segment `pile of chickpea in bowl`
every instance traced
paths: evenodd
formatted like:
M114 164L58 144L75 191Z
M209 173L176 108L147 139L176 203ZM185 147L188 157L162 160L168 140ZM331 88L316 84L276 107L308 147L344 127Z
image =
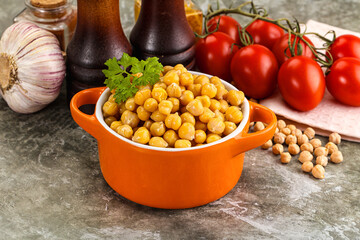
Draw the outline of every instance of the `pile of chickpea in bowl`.
M211 143L216 141L232 133L243 119L243 113L241 107L245 97L243 91L233 90L227 90L221 80L217 76L209 77L205 75L200 75L189 72L183 65L179 64L173 67L169 66L164 67L158 82L152 86L142 86L134 96L121 103L116 103L113 92L109 97L102 107L103 114L105 123L114 131L120 135L137 143L158 147L186 148Z

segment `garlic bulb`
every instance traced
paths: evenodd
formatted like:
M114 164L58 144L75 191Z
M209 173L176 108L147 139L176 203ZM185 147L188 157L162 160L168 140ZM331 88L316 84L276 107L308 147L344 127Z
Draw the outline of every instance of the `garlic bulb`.
M30 22L18 22L6 29L1 38L0 43L0 93L11 109L19 113L32 113L40 110L56 99L60 92L61 86L65 76L65 63L57 38L51 33Z

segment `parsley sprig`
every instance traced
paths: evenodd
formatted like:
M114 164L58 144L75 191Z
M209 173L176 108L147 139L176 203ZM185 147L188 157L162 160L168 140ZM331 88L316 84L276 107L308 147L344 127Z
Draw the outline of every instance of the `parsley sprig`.
M145 60L139 60L135 57L130 57L127 53L123 53L122 58L118 61L115 57L106 61L105 64L109 68L102 70L106 78L104 84L112 90L115 90L115 95L114 95L116 103L125 102L129 98L135 95L138 90L139 86L153 85L159 81L160 75L163 68L162 64L159 62L157 57L152 57ZM138 73L142 73L143 74L134 75Z

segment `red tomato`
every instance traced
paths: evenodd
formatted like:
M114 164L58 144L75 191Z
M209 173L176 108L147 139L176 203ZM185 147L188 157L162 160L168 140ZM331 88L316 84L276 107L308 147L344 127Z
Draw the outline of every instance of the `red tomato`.
M278 81L279 89L284 100L293 108L300 111L308 111L314 109L321 101L324 95L325 89L325 80L324 75L320 67L317 62L310 58L302 56L296 56L286 61L280 68L278 75Z
M330 69L330 73L326 77L326 84L327 88L333 97L338 100L338 101L351 106L360 106L360 60L356 58L348 57L337 59L334 63Z
M343 35L336 38L334 42L330 45L329 52L331 53L334 62L338 59L344 57L354 57L360 59L360 38L353 35L347 34L349 35Z
M249 32L253 39L255 44L259 44L265 46L270 49L271 49L274 44L280 37L284 35L284 30L280 27L272 23L260 20L257 20L252 23L246 28L246 31Z
M287 33L284 35L275 42L272 48L272 51L276 57L280 66L288 59L290 59L286 56L291 56L291 51L290 53L288 42L289 34ZM297 56L298 52L298 46L299 42L302 47L302 54L300 55L305 56L311 58L315 58L315 57L311 50L301 39L297 38L295 48L295 53ZM303 36L304 39L312 45L314 45L313 44L310 39L305 36ZM293 34L291 37L291 44L295 43L294 42L295 37ZM287 47L286 54L285 56L285 50Z
M219 20L220 17L220 20L218 30L218 32L222 32L227 34L238 44L240 44L239 29L241 29L241 27L239 23L233 18L229 16L223 15L221 16L216 16L210 19L207 24L209 27L209 32L211 32L215 30Z
M224 33L220 32L215 32L202 39L199 39L196 45L196 50L195 57L197 66L201 72L207 73L218 77L224 80L231 81L230 66L231 60L233 56L238 49L235 44L231 50L232 44L236 42L228 35Z
M231 74L236 86L248 96L257 99L261 99L267 97L272 94L272 93L276 87L276 78L278 70L278 65L275 57L271 51L267 48L261 45L253 44L242 48L236 52L231 62Z

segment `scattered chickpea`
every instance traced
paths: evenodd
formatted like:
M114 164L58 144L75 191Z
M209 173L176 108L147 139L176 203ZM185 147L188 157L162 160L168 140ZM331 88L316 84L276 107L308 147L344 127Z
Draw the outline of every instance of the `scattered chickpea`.
M300 146L305 143L309 142L309 141L308 137L304 134L300 135L302 136L298 136L298 141L297 141Z
M266 150L267 149L268 149L273 146L272 140L271 139L269 140L262 145L261 148Z
M306 143L305 143L300 146L300 150L303 151L310 151L308 152L313 153L313 149L314 150L312 145L308 142Z
M274 138L274 142L279 144L283 144L285 142L285 138L286 138L285 134L284 134L280 132L279 133L275 133Z
M308 151L302 151L299 156L298 160L302 163L306 162L307 161L312 161L313 157L313 155Z
M326 156L322 155L321 155L317 157L316 160L316 164L323 165L321 166L326 167L328 163L328 158Z
M277 122L277 126L279 129L280 130L286 127L286 124L284 120L278 120Z
M284 150L283 145L276 143L278 144L275 144L272 148L272 152L276 155L277 155L281 154Z
M343 157L342 152L338 151L334 152L333 152L330 157L330 160L334 163L341 163L343 161Z
M341 143L341 136L337 133L333 132L335 133L331 133L329 136L329 142L332 142L338 145L339 144Z
M313 128L309 127L304 130L304 134L309 138L307 139L310 139L314 138L315 134L315 130Z
M330 154L331 154L337 151L338 151L338 149L337 145L334 144L336 143L330 142L329 142L324 146L328 149L329 153Z
M313 176L316 178L321 179L325 178L324 177L325 170L323 166L318 164L317 165L316 164L314 168L313 166L312 172L311 170Z
M313 163L311 161L307 161L303 163L301 169L305 172L311 172L313 168Z
M285 143L288 145L292 144L296 144L297 143L297 139L296 136L292 135L288 135L287 137L286 135Z
M321 146L322 144L320 139L314 138L310 140L310 143L313 147L315 149Z
M315 147L314 154L316 157L323 155L323 156L327 156L328 154L328 149L324 147L317 147L316 149Z
M254 126L254 130L255 132L263 130L265 127L263 123L261 122L256 122Z
M292 124L289 124L285 127L288 128L292 131L291 132L295 130L296 128L297 130L296 126Z
M280 131L284 134L286 135L286 136L291 134L291 130L289 128L285 127L286 128L282 128Z
M279 133L280 131L278 127L277 128L276 126L275 133Z
M288 150L291 155L296 155L300 152L300 148L297 144L293 143L291 143L290 145L289 143Z
M296 129L292 131L291 134L297 137L298 138L303 134L301 130L300 129Z
M289 163L291 160L291 156L289 152L282 152L280 158L281 163Z

